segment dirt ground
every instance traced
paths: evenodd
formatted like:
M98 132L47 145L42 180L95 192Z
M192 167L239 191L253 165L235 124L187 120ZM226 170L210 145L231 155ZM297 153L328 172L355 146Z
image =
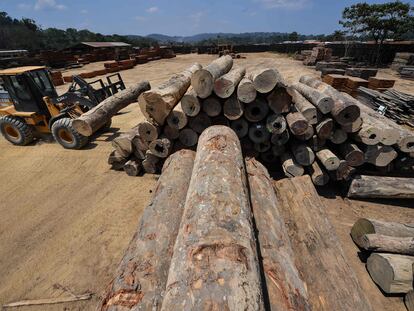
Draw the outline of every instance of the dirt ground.
M78 294L89 292L95 294L91 300L50 306L14 308L14 310L93 310L111 279L116 268L137 226L140 216L148 201L156 181L156 176L148 175L132 178L121 172L110 171L106 162L111 146L110 141L122 132L127 130L143 119L136 103L126 108L114 118L111 130L96 136L88 147L79 151L66 150L55 143L43 140L26 147L13 146L0 138L0 187L1 191L0 210L0 305L17 300L47 298L67 296L72 292ZM358 217L370 217L387 220L406 221L414 220L414 209L407 208L412 202L404 203L405 207L375 203L345 200L334 196L328 190L324 199L329 216L342 243L350 264L358 276L364 289L369 296L374 310L405 310L400 297L386 298L372 282L363 263L358 257L358 251L349 236L350 227ZM127 85L143 79L149 80L154 87L171 76L196 61L204 65L209 63L214 57L210 55L181 55L173 59L161 60L137 66L133 69L120 72ZM314 70L283 55L271 53L245 54L246 59L235 60L236 64L249 66L262 62L276 65L288 82L296 82L303 73L317 74ZM398 80L396 86L398 90L414 93L414 82ZM94 63L77 70L68 70L70 74L102 68L103 63ZM396 78L391 70L381 70L380 75ZM68 88L68 84L57 88L61 94Z

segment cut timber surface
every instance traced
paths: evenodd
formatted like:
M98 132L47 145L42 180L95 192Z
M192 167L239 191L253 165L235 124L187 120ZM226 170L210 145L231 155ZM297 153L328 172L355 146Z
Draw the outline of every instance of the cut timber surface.
M329 138L329 139L333 144L340 145L346 142L348 137L347 133L342 129L340 128L335 128L332 132L330 137Z
M225 101L223 108L223 113L226 118L230 120L236 120L238 119L242 116L244 111L244 107L243 103L239 101L236 95L233 95Z
M296 109L303 114L303 115L308 121L311 125L317 124L318 120L317 110L315 106L313 105L295 89L293 88L287 88L288 92L292 98L292 100L295 105Z
M195 162L180 228L174 248L165 295L161 311L180 310L222 310L233 311L237 310L254 311L264 310L258 261L256 251L256 243L253 231L251 211L246 177L239 139L230 128L223 126L212 126L200 136ZM219 162L221 169L216 169Z
M247 75L252 82L257 92L262 93L267 93L273 90L277 84L284 84L283 78L277 70L272 68L259 67L261 66L249 71Z
M286 115L286 120L289 127L289 128L294 135L301 135L305 133L307 131L309 124L305 117L299 112L292 112Z
M172 155L165 163L160 177L155 188L152 200L144 211L136 232L117 270L115 277L103 299L100 310L129 310L133 309L152 310L154 306L160 306L165 288L174 245L179 228L184 207L185 199L190 181L195 155L194 151L182 150ZM159 224L154 227L154 223Z
M256 225L261 258L270 307L269 311L288 310L300 310L304 311L311 310L308 300L306 287L295 264L295 258L285 224L279 210L280 208L273 188L271 179L268 172L264 166L255 159L247 159L246 165L252 208Z
M292 103L292 99L288 92L286 91L285 87L277 87L266 97L270 108L273 112L277 114L286 113L290 111L291 109Z
M293 159L291 154L288 152L286 152L280 155L280 159L282 164L282 168L284 172L286 177L290 178L291 177L295 177L302 176L304 173L304 168Z
M196 93L192 87L190 87L184 95L181 100L181 106L184 113L188 116L194 117L195 116L200 112L201 108L201 103Z
M317 186L322 186L326 185L329 181L329 175L323 170L322 169L317 162L318 161L314 161L310 167L308 167L308 170L311 177L313 183Z
M308 293L309 301L313 310L324 311L340 310L347 311L363 310L368 311L372 310L371 306L362 289L354 272L348 264L334 229L328 219L325 207L314 187L309 176L303 176L274 182L278 203L282 216L287 224L288 232L296 257L296 265L302 278L305 282Z
M183 145L187 147L191 147L196 145L198 141L198 135L194 130L189 128L186 128L179 132L179 140Z
M77 132L84 136L90 136L107 123L118 112L130 104L137 101L138 96L142 93L149 90L151 88L148 81L144 81L127 88L106 99L96 106L73 121L73 126Z
M297 163L304 166L309 166L313 163L315 159L315 155L311 148L305 144L296 143L292 143L292 152L295 158Z
M385 167L391 163L398 155L398 154L394 149L394 148L390 146L378 145L380 144L371 146L369 145L364 147L365 158L365 162L372 164L378 167Z
M351 184L349 188L347 196L350 198L390 198L397 199L395 198L406 199L414 199L414 178L383 177L381 176L358 176L352 180Z
M324 140L330 138L333 130L334 124L333 120L331 118L327 118L320 122L316 127L316 132L318 137Z
M215 96L211 96L203 100L202 105L202 110L210 117L214 117L219 116L222 110L222 105L219 99Z
M201 98L206 98L212 94L214 86L215 80L222 76L230 71L233 65L233 59L228 54L227 56L223 56L213 61L209 65L202 69L201 68L194 72L191 78L191 84L197 95Z
M257 93L256 89L255 89L252 81L246 77L244 77L240 82L237 88L237 96L240 101L247 104L252 102L256 99Z
M158 128L152 124L146 121L144 122L142 122L137 125L137 128L139 136L143 138L144 140L149 142L154 140L158 138Z
M268 116L266 121L266 125L269 132L273 134L281 134L286 131L287 126L285 118L281 115L274 114Z
M189 119L189 127L199 134L201 134L204 130L210 126L211 126L211 119L204 112L200 112L197 116L190 118Z
M414 257L402 255L381 253L372 253L367 261L367 269L374 282L385 292L390 294L399 293L406 293L413 289L413 271Z
M149 149L151 153L160 158L167 158L170 153L172 149L172 143L169 139L165 138L161 138L163 139L157 139L153 141L149 144Z
M167 122L170 127L178 130L183 128L187 125L188 119L187 120L187 115L183 112L181 104L177 104L174 108L170 113L167 118Z
M349 165L354 167L359 166L360 166L364 163L365 159L364 153L358 148L358 146L352 143L345 143L341 145L340 146L340 150L341 154L346 161L347 161Z
M170 79L156 88L141 94L138 101L140 106L141 111L146 118L157 125L163 125L167 117L184 95L189 87L192 74L201 68L200 64L196 63L185 70L178 74L173 75Z
M387 222L373 219L361 218L356 221L351 230L351 235L355 243L359 245L361 239L364 235L371 234L376 234L394 237L414 237L414 224L407 224L392 222Z
M228 98L234 93L237 86L246 73L246 71L244 67L239 67L233 69L226 74L222 76L215 80L214 85L214 91L217 96L221 98Z
M297 83L292 86L292 87L305 97L308 100L316 107L317 107L322 114L326 114L330 112L333 108L334 102L331 97L328 96L309 86L302 83Z
M232 121L230 126L235 132L239 138L243 138L244 137L248 134L249 128L249 124L244 118L240 118L240 119Z
M316 155L317 157L325 168L329 171L333 171L339 168L340 162L339 158L328 149L325 148L317 152Z

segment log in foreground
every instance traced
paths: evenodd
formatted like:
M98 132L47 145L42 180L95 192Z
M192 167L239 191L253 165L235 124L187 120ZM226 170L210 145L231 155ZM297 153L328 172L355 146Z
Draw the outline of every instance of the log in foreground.
M288 310L311 310L308 300L306 288L298 270L295 264L295 258L285 223L279 211L280 208L273 188L271 179L268 172L264 166L255 159L248 159L246 162L246 168L250 193L251 203L258 235L258 240L260 247L260 252L270 308L269 311Z
M392 222L387 222L373 219L359 218L355 223L351 229L351 237L358 246L361 243L360 240L364 235L371 234L376 234L394 237L414 237L414 224L407 224Z
M324 311L341 310L345 311L364 310L372 310L371 306L362 289L354 272L349 265L334 230L328 219L324 205L315 189L309 176L304 176L290 179L284 179L274 183L282 216L285 220L289 220L287 228L296 257L296 264L306 285L308 292L309 301L313 310Z
M201 68L200 64L196 63L185 70L178 74L173 75L170 79L154 89L141 94L139 98L139 106L146 119L158 125L163 125L167 117L184 95L189 87L192 74Z
M247 104L252 102L256 99L257 93L256 89L255 89L252 81L246 77L244 77L240 82L237 88L237 96L240 101Z
M226 74L218 78L214 83L214 91L217 96L221 98L227 98L231 96L234 92L237 86L246 73L246 71L244 67L239 67L233 69Z
M117 270L116 275L109 288L100 306L100 310L129 310L133 309L152 310L154 306L161 305L164 292L174 244L178 231L184 207L184 203L190 181L195 155L194 151L182 150L172 155L165 163L160 177L157 183L152 200L145 210L135 234Z
M313 183L317 186L322 186L326 185L329 181L329 175L323 170L322 169L317 162L318 161L314 161L310 167L308 167L308 170L311 177Z
M196 93L192 87L189 87L189 88L182 98L181 101L181 107L184 113L188 116L194 117L195 116L199 113L201 108L201 104L199 98L198 98Z
M249 71L247 77L252 81L255 88L259 93L267 93L273 90L277 84L284 84L283 78L277 70L272 68L267 68L259 66L254 69Z
M96 106L73 121L73 125L77 132L84 136L90 136L108 122L118 112L130 104L136 102L141 93L147 91L151 88L148 81L144 81L127 88L106 99Z
M229 72L233 65L233 60L231 56L227 55L228 56L223 56L213 61L209 65L202 69L195 71L191 78L191 84L197 95L201 98L206 98L212 94L214 86L215 80L220 77Z
M347 194L347 197L352 198L372 198L407 199L414 199L414 178L382 177L384 176L365 176L363 175L355 177L352 181Z
M292 98L293 103L294 103L297 110L302 113L302 114L308 121L311 125L317 124L318 120L318 116L316 107L313 105L295 89L291 87L287 89L288 92Z
M414 237L394 237L385 235L375 234L366 234L359 240L360 242L359 246L364 249L370 251L380 252L395 253L405 255L414 255Z
M167 287L162 306L162 311L179 310L245 310L249 311L264 310L255 238L253 232L246 177L239 140L236 135L230 128L223 126L212 126L200 136L195 162L181 223L174 250L168 277ZM220 162L220 170L216 169Z
M414 257L402 255L381 253L372 253L367 261L367 269L374 282L385 292L390 294L399 293L406 293L413 289L413 271Z

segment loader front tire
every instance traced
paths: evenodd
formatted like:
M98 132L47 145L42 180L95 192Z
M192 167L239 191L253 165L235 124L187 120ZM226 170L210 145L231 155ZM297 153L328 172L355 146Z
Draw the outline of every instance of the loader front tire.
M54 122L51 129L54 139L62 146L67 149L80 149L85 146L88 142L88 137L82 135L75 130L72 124L73 119L67 118L62 118Z
M28 144L34 140L34 135L32 127L27 124L23 119L13 116L4 116L0 118L0 130L3 136L10 142L15 145L23 146Z

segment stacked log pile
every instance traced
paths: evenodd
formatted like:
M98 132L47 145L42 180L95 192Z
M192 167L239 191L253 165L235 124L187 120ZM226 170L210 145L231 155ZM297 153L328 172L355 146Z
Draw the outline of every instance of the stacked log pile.
M414 65L414 53L409 53L399 52L401 53L396 53L395 57L391 66L394 70L398 70L401 68Z
M327 48L323 45L321 45L313 48L310 55L306 56L306 57L303 62L304 65L308 66L312 66L316 65L318 61L322 61L323 60L327 62L330 62L332 57L332 50L331 48Z
M369 273L373 281L387 294L401 295L405 295L405 302L408 310L411 311L414 305L413 296L414 255L414 224L410 224L387 222L372 219L360 218L353 226L351 230L351 236L354 241L361 249L370 253L366 265Z

